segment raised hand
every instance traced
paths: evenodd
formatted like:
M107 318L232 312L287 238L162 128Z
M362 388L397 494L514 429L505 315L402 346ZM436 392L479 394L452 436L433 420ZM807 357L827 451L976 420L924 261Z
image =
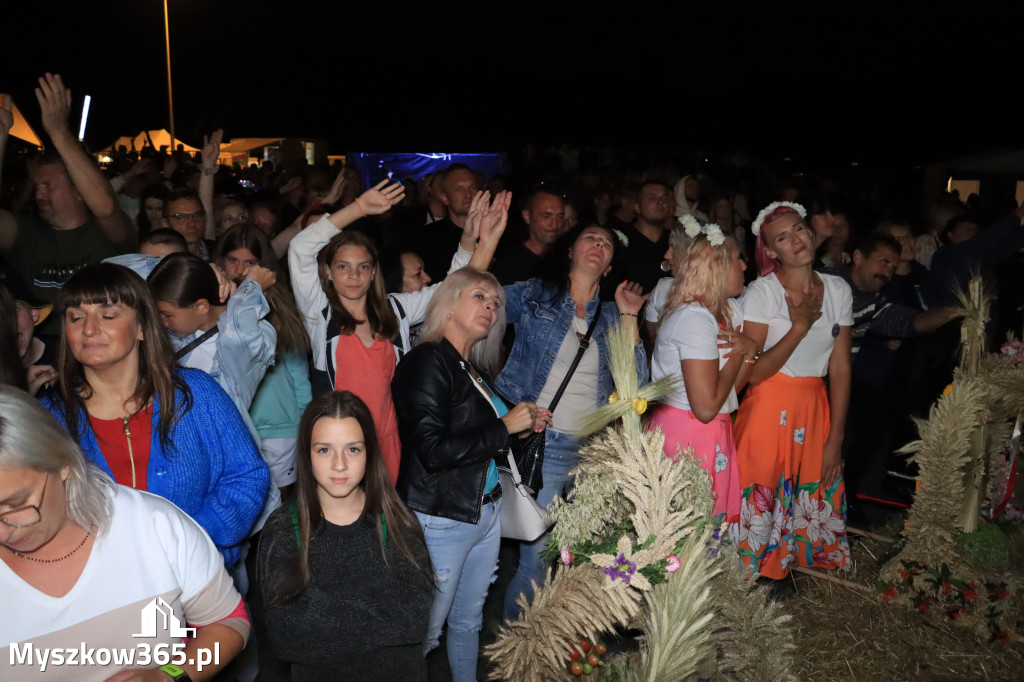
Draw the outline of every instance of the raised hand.
M620 314L637 315L650 294L643 295L643 290L639 283L623 280L616 289L614 298Z
M205 134L203 138L202 155L201 153L203 168L214 168L217 164L220 152L220 147L223 135L223 129L216 129L208 138Z
M403 199L405 190L404 186L397 182L389 184L390 180L384 180L358 197L355 202L360 210L364 215L378 215L384 213Z
M129 178L136 177L145 174L153 165L152 159L148 157L144 157L135 162L128 171L124 173L124 177Z
M302 187L304 183L303 177L298 176L294 176L284 183L278 190L281 195L286 195Z
M34 90L40 105L44 130L52 137L56 134L69 131L68 124L68 119L71 103L71 91L65 87L59 75L47 73L39 79L39 87Z
M322 206L330 206L336 203L340 200L347 181L344 172L339 172L332 185L328 193L322 198Z
M476 193L472 200L463 232L463 237L474 244L479 236L479 227L484 211L488 208L490 196L489 191L483 190Z
M177 160L171 155L166 158L163 163L162 176L166 179L170 179L178 166Z
M257 264L248 269L246 275L258 284L265 291L274 285L277 280L275 272Z
M479 237L481 241L488 243L496 243L501 237L507 224L508 214L508 208L511 202L511 192L504 190L497 193L489 206L485 206L481 211L479 226Z
M230 279L222 268L214 263L209 264L218 280L218 293L221 299L216 303L220 304L226 302L235 291L237 287L236 283Z
M13 104L10 96L5 94L0 97L0 136L6 136L13 126Z

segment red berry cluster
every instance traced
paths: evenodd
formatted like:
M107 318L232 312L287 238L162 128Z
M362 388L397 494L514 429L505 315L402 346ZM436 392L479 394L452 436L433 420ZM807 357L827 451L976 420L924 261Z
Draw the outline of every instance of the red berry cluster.
M607 647L602 643L596 641L592 643L583 637L578 643L570 644L569 650L570 670L572 674L576 676L592 674L595 668L603 664L600 657L607 653Z

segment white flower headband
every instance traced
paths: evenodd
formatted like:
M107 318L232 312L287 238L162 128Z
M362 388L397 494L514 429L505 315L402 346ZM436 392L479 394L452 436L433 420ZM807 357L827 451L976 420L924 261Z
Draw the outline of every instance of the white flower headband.
M690 214L683 214L678 220L680 224L684 226L684 230L687 236L692 240L702 233L706 236L710 244L717 247L725 242L725 237L719 225L713 223L703 226Z
M755 237L759 236L759 232L766 217L776 210L783 207L793 209L802 219L806 217L806 211L804 207L797 203L781 201L783 202L773 202L760 211L751 226L751 232Z

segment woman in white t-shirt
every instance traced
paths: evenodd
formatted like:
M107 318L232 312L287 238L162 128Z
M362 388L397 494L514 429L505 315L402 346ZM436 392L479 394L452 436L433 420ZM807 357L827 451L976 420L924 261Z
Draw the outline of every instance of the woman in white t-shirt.
M242 650L251 629L246 610L211 539L194 520L164 498L116 484L95 465L86 461L76 442L45 408L24 392L0 387L0 581L4 618L0 618L0 679L12 682L49 676L93 682L108 680L209 680ZM47 669L42 672L37 659L48 655Z
M833 568L849 566L849 549L845 528L846 507L840 454L849 395L851 355L852 297L849 285L839 277L814 273L815 235L804 219L806 213L801 205L780 201L763 209L750 229L757 237L756 254L760 277L749 285L742 301L745 332L765 348L749 375L750 388L739 409L735 427L738 463L743 491L738 537L740 555L750 570L772 579L785 578L791 565ZM827 394L823 377L830 379Z
M743 320L738 304L732 299L743 291L745 265L741 259L734 238L725 236L717 225L700 226L691 216L683 216L691 242L681 259L663 311L652 361L652 378L674 375L682 379L651 416L649 427L660 427L665 436L664 453L676 462L680 456L692 456L699 460L711 479L715 497L713 515L734 524L739 518L741 492L737 471L730 413L738 407L734 384L744 380L756 358L759 344L740 332Z

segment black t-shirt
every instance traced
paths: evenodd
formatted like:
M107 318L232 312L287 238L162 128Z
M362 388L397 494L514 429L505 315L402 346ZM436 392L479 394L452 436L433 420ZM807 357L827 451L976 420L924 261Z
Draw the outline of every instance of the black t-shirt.
M462 236L462 229L456 226L450 219L446 218L424 226L415 234L410 236L409 246L423 259L426 272L434 282L440 282L445 278Z
M70 276L86 265L100 262L107 258L125 253L131 244L118 245L108 240L97 223L91 219L81 226L70 230L58 230L43 221L22 214L17 216L17 237L6 255L8 262L31 290L33 296L38 300L50 303L55 301L60 287ZM57 315L51 315L36 331L41 334L59 334L60 325Z
M503 286L530 279L538 276L542 258L526 247L524 243L520 243L506 249L500 253L491 267L491 271Z
M653 242L632 226L627 226L620 231L627 236L628 242L622 262L625 276L628 280L640 283L645 293L652 291L658 280L666 275L661 269L661 264L665 259L665 254L668 248L668 231L663 231L661 237L657 242Z

